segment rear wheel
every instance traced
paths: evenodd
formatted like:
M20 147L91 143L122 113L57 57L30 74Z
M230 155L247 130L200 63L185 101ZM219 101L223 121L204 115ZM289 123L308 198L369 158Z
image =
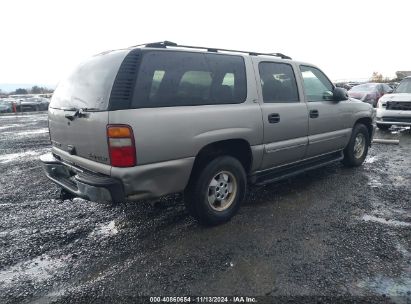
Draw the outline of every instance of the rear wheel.
M202 223L208 225L217 225L229 221L239 208L242 201L245 195L246 187L246 173L241 163L235 158L228 156L221 156L211 161L201 169L194 173L191 181L185 192L185 199L186 205L190 213Z
M387 124L377 124L377 127L382 130L387 130L393 125Z
M370 141L368 130L366 126L362 124L356 124L353 129L352 133L351 138L347 146L344 150L344 155L343 164L350 167L356 166L360 166L364 161L367 155Z

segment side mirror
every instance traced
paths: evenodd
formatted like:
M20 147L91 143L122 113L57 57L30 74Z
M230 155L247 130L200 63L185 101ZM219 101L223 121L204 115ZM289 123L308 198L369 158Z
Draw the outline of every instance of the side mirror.
M339 102L344 100L348 100L349 97L347 92L346 90L342 88L336 87L333 91L333 99L334 101Z

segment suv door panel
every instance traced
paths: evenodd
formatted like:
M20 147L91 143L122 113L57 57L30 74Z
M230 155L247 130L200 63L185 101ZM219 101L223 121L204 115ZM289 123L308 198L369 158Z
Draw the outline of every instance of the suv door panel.
M311 66L300 66L301 72L302 80L304 84L305 94L309 114L309 131L308 140L309 144L305 158L309 158L319 155L341 150L345 147L349 139L351 132L351 128L347 125L351 120L351 113L348 106L347 101L335 102L332 98L332 93L333 85L319 69ZM319 93L321 86L329 90ZM302 75L305 72L310 73L305 79Z
M333 101L323 101L321 102L308 102L307 104L309 111L316 110L318 111L318 117L314 118L309 117L309 134L308 138L309 144L307 151L306 157L311 157L320 154L336 151L344 148L349 138L352 129L345 127L345 121L351 120L346 116L349 114L344 104L346 102L344 101L337 103Z
M267 76L262 76L259 66L265 63L290 66L295 78L295 69L293 65L282 61L268 61L264 59L254 58L254 67L256 74L257 85L262 112L264 129L264 151L263 160L261 168L263 170L283 165L301 160L305 154L308 142L308 113L306 104L302 100L296 79L295 88L297 91L297 97L298 101L286 101L287 96L283 97L279 96L276 102L264 102L264 94L262 85L264 81L262 78Z

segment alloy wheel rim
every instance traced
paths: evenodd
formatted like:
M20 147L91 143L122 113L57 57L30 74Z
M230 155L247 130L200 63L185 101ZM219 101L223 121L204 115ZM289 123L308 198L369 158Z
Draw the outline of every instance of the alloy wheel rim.
M211 208L216 211L223 211L229 208L233 203L236 197L237 193L237 181L234 175L227 171L220 171L212 178L208 187L208 202Z
M362 133L358 133L355 139L354 146L354 156L357 160L358 159L362 157L365 150L365 146L366 142L365 137Z

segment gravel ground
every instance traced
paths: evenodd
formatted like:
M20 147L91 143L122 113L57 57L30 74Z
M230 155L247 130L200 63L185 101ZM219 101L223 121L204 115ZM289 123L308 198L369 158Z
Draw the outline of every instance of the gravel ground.
M339 164L328 166L279 183L251 189L238 215L227 224L211 228L205 228L197 224L185 211L181 196L175 195L152 202L113 205L86 201L82 199L60 200L58 188L43 175L38 156L50 150L46 113L32 115L0 116L0 303L33 302L37 303L54 302L62 303L85 302L98 298L103 302L136 301L141 296L216 296L263 296L259 301L274 299L290 300L294 296L300 302L322 299L326 302L348 299L367 302L386 302L411 303L411 133L409 129L392 129L388 132L377 132L376 137L399 139L400 145L374 144L364 165L360 168L348 169Z

